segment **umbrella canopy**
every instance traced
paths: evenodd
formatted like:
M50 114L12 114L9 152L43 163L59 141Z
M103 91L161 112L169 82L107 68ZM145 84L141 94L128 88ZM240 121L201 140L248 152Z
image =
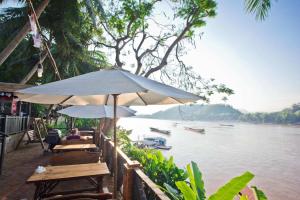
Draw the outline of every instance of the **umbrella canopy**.
M172 104L192 102L199 100L199 96L175 88L131 73L123 70L103 70L101 71L93 72L67 79L29 88L18 90L19 94L17 95L21 101L36 103L49 104L76 105L82 105L93 104L97 105L102 104L106 105L109 104L114 104L114 176L114 187L113 198L116 198L117 194L117 175L118 171L117 158L116 122L117 114L117 105L151 105Z
M113 98L110 94L119 94L118 101L118 105L124 105L128 106L133 105L153 105L186 103L189 102L199 100L200 97L191 93L186 92L146 78L132 74L129 72L121 70L103 70L101 71L93 72L63 80L50 83L17 91L20 93L16 95L20 98L20 100L34 103L72 105L83 105L92 104L96 105L113 104Z
M71 117L80 118L95 118L93 119L102 118L111 118L115 117L113 112L114 110L113 106L97 105L99 106L91 105L87 105L85 106L73 106L57 111L59 113L67 115ZM136 112L136 111L133 110L129 108L122 106L118 106L117 108L117 112L116 114L117 118L134 116Z

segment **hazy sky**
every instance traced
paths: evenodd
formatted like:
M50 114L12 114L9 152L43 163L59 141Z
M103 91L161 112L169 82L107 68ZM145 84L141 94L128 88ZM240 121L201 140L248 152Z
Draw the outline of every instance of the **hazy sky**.
M263 22L256 21L253 15L244 14L243 0L236 0L234 1L219 1L218 6L218 14L216 18L209 21L204 29L204 37L199 41L196 49L189 52L186 61L192 65L205 77L212 77L234 89L236 94L230 97L229 103L238 108L245 109L249 111L270 111L279 110L292 104L300 101L300 14L299 10L300 6L300 1L296 0L290 0L288 1L280 0L274 3L269 17Z
M289 106L300 101L300 1L298 0L292 0L286 1L282 0L274 1L270 15L264 22L256 21L254 16L245 13L243 0L236 0L234 1L218 1L218 14L215 18L208 21L206 26L203 30L204 34L201 40L197 41L197 45L196 49L191 49L185 58L185 62L195 67L196 71L206 78L215 78L219 83L224 83L234 90L235 94L229 97L228 103L237 108L253 112L258 111L277 111ZM156 106L155 108L145 108L137 109L142 113L150 113L163 107ZM220 103L220 97L216 97L212 99L211 103Z
M228 103L237 108L244 109L248 111L276 111L300 101L300 1L298 0L282 0L274 1L272 9L268 18L264 22L256 21L254 16L245 13L243 4L244 0L226 1L219 0L218 3L218 14L215 18L208 21L206 26L203 30L204 34L201 40L196 42L198 48L190 50L185 58L185 62L195 67L196 71L206 78L215 78L219 83L224 83L234 90L235 94L229 98ZM139 110L146 113L155 111L162 107L150 108L145 108ZM218 103L220 98L212 99L212 103Z

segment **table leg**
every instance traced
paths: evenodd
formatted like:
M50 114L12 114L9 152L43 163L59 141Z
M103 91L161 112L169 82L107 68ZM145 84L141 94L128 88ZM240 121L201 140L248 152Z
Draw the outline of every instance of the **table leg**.
M44 196L45 195L53 190L54 188L58 183L58 181L53 181L55 182L39 182L35 183L36 187L35 193L34 196L34 200L41 200Z
M39 183L35 183L36 187L34 195L34 200L38 200L42 199L42 196L44 192L45 188L45 183L41 182L37 182Z
M97 177L97 183L98 183L97 187L97 191L100 193L104 192L103 191L103 177Z

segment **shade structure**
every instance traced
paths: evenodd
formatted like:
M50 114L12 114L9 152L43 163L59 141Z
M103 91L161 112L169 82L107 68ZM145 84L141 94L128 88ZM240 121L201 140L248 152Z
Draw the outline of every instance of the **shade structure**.
M114 187L113 198L116 198L117 190L117 160L116 129L117 105L153 105L174 104L192 102L199 100L199 96L175 88L131 73L123 70L103 70L101 71L93 72L67 79L16 91L19 92L18 96L21 101L36 103L49 104L74 105L84 105L91 104L98 105L105 104L103 105L112 104L114 107Z
M113 118L114 116L114 110L113 106L99 105L86 105L84 106L79 105L75 106L71 106L67 108L56 111L59 113L67 115L71 117L78 118L91 118L95 119L102 118ZM117 111L116 116L117 118L126 117L130 117L135 115L136 111L133 110L124 106L117 106Z
M119 94L118 105L124 105L128 106L133 105L149 105L172 104L185 103L198 100L201 98L198 96L152 80L132 74L129 72L121 70L103 70L82 75L63 80L25 89L19 91L18 97L23 101L35 103L50 104L75 105L80 105L95 104L93 105L113 104L113 98L110 94Z

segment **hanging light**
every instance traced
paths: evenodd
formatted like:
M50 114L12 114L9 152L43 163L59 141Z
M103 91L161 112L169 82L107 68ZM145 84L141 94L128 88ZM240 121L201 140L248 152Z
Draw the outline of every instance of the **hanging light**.
M39 64L38 65L37 71L37 75L40 79L42 77L43 73L43 67L41 63Z

